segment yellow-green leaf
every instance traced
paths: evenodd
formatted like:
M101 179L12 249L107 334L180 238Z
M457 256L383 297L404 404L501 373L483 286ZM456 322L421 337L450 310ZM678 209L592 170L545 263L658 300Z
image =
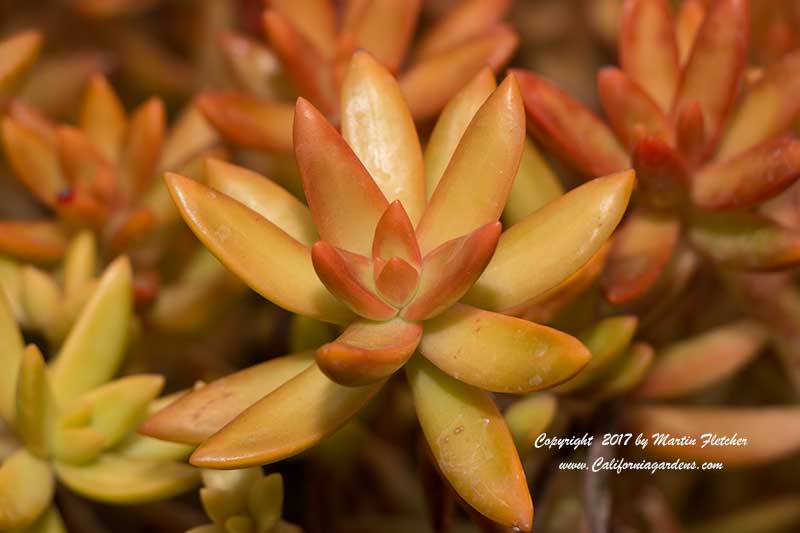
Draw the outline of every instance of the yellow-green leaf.
M626 171L592 180L546 205L505 231L501 236L493 258L475 285L465 297L466 302L481 308L500 311L519 305L552 288L570 276L589 260L605 242L619 222L627 206L634 183L634 171Z
M19 367L23 356L24 348L23 339L4 293L0 293L0 358L3 370L0 374L0 416L9 424L13 426L16 412L16 399L17 381L19 373Z
M132 274L129 260L123 256L111 263L102 276L97 287L81 313L58 354L50 366L53 389L57 399L64 403L71 402L83 393L109 380L117 371L122 361L132 312Z
M54 467L59 480L72 490L86 497L107 503L124 504L142 503L170 498L190 489L200 482L200 474L198 470L185 464L174 462L150 461L139 459L130 459L111 454L104 454L95 461L86 465L78 466L55 462Z
M29 345L25 350L20 365L16 396L16 427L19 434L28 449L39 457L46 457L48 453L48 440L56 418L58 414L58 410L48 378L47 370L42 354L35 345Z
M421 357L415 357L405 366L421 427L439 468L458 494L481 514L502 525L528 531L532 526L533 507L524 473L512 438L503 418L493 401L486 392L451 378Z
M185 394L149 418L140 428L141 433L161 439L192 444L200 444L221 429L249 407L306 369L313 363L314 351L307 351L273 359L231 374Z
M166 178L169 189L183 217L201 241L231 270L259 294L281 306L294 312L322 320L337 323L347 323L353 315L348 308L331 295L320 281L313 267L309 249L276 226L239 202L185 177L175 174L168 174Z
M260 400L200 446L190 458L193 465L209 468L239 468L275 462L294 455L311 447L341 427L365 405L382 386L383 381L361 387L346 387L334 383L314 364Z
M23 528L33 523L49 505L53 494L54 484L52 473L48 464L36 458L24 449L20 449L6 459L0 468L0 529L7 530L14 528Z
M539 393L524 397L515 402L505 411L504 416L510 432L519 453L524 455L530 450L536 438L548 428L556 414L558 402L555 395L544 393Z
M590 351L575 338L558 330L521 319L487 311L465 305L457 304L439 316L424 323L424 333L419 349L424 356L446 373L461 381L486 390L509 393L526 393L551 387L564 381L575 375L590 359Z

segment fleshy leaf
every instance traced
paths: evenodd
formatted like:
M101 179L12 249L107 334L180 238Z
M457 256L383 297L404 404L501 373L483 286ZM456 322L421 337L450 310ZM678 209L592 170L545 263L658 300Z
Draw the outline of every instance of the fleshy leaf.
M422 260L415 233L414 228L405 210L399 200L395 200L387 208L379 220L377 225L372 247L372 258L380 258L387 261L395 257L400 258L417 267L421 265Z
M21 270L22 296L22 303L26 317L32 326L47 334L51 332L51 328L58 319L62 309L62 293L53 277L38 268L31 266L24 266Z
M708 138L712 140L716 138L738 89L746 61L749 28L748 3L744 0L718 0L711 4L696 38L682 75L675 102L676 110L685 102L697 101L703 113Z
M16 429L28 450L40 457L46 457L48 452L48 441L55 419L58 415L58 410L48 378L47 371L42 354L35 345L29 345L25 350L20 364L16 395Z
M628 171L590 181L546 205L505 231L501 236L493 257L481 276L465 298L465 302L486 309L500 311L515 307L556 286L573 274L599 250L619 222L626 207L634 184L634 172Z
M156 398L164 384L164 378L159 375L138 374L124 377L101 386L82 396L64 415L66 424L76 426L87 425L93 428L103 439L105 448L116 444L141 421L147 411L149 403Z
M0 415L6 423L13 427L16 416L16 394L19 369L25 348L23 338L11 309L4 294L0 290L0 359L3 370L0 374Z
M607 377L595 385L597 389L594 397L605 398L623 395L631 390L641 382L651 367L655 356L653 348L648 343L639 342L633 343L613 370L613 374Z
M745 212L715 213L698 213L693 217L689 236L694 245L715 261L727 267L746 270L771 270L797 264L800 260L800 235L796 232L778 225L771 221L756 214Z
M397 83L390 73L367 52L359 51L352 58L342 85L341 108L341 128L343 137L370 174L388 202L400 200L413 224L417 223L422 215L426 202L422 154L415 126ZM386 3L382 0L371 4Z
M263 26L272 47L277 53L285 70L290 76L300 95L311 100L327 113L334 113L338 103L335 100L334 82L331 71L326 66L325 52L319 49L288 20L284 16L272 9L267 9L263 15Z
M698 164L706 155L706 145L708 138L708 127L701 107L698 101L692 100L681 105L676 111L675 129L676 143L678 151L688 162Z
M455 490L468 504L487 517L502 525L526 531L530 530L533 516L533 507L524 473L512 438L503 418L490 396L484 391L451 378L421 357L414 357L406 366L408 378L421 427L439 468Z
M98 149L108 162L115 163L121 154L128 127L128 119L122 103L104 76L97 74L90 79L83 97L79 118L79 124L81 129Z
M501 24L492 29L449 50L425 58L413 64L399 80L402 92L415 119L420 120L431 118L447 104L453 96L487 65L494 71L498 70L510 57L517 46L518 39L514 31L509 27Z
M216 470L204 470L201 475L205 486L199 490L203 508L214 523L222 524L228 519L237 515L247 513L247 498L251 485L263 475L260 467L223 471Z
M76 236L70 243L64 259L63 276L64 292L67 297L75 297L84 293L96 275L97 247L95 239L92 233L85 231Z
M134 504L167 499L187 491L200 482L200 471L186 464L175 462L150 461L143 459L130 459L112 454L104 454L95 461L86 465L71 465L63 463L55 463L54 467L59 480L72 490L79 494L97 501L116 504Z
M0 468L0 528L7 530L17 528L23 528L34 522L45 510L51 501L54 490L54 482L51 470L48 464L36 458L23 448L16 451L5 460Z
M569 393L583 388L604 377L610 368L623 356L635 333L638 322L637 317L630 315L624 315L604 319L598 322L592 327L581 333L578 337L586 346L590 352L591 358L582 370L575 377L558 388L558 393Z
M344 251L339 250L324 241L319 241L311 248L311 254L313 266L321 281L327 289L354 312L364 317L376 320L385 320L395 315L398 311L386 303L373 292L370 285L365 284L365 278L352 271L351 266L355 261L368 265L368 258L351 254L352 259L348 261L348 257Z
M86 304L50 367L53 390L57 399L64 403L70 402L86 391L106 382L116 373L122 361L129 330L132 308L132 275L130 263L124 256L117 259L108 266L92 295Z
M13 119L6 117L2 122L2 139L8 161L17 178L25 185L38 200L50 206L54 205L59 195L68 185L61 171L58 156L54 146L36 132L25 127Z
M558 401L555 395L544 393L527 395L516 401L505 411L504 416L518 452L522 455L526 454L531 449L534 442L539 435L545 432L552 422L557 412Z
M602 281L604 293L609 302L619 305L635 300L648 291L657 281L669 262L678 241L680 230L680 224L678 220L666 214L646 209L640 209L631 213L614 236L603 274Z
M707 165L694 174L692 181L692 202L702 209L714 210L748 208L776 195L790 185L800 177L800 142L787 138L781 138L757 146L733 158L717 164Z
M546 326L464 305L457 304L437 318L424 322L424 334L419 350L428 359L446 373L461 381L489 391L519 394L549 388L572 377L589 362L591 355L588 349L578 340L567 334Z
M629 0L624 4L619 37L619 52L621 65L630 78L644 89L662 110L669 111L678 82L679 70L678 48L669 6L667 0Z
M675 30L680 62L683 66L688 59L698 32L702 24L705 14L706 7L703 0L684 0L680 5L675 22Z
M399 308L406 305L417 287L419 279L419 273L416 268L400 257L395 256L387 261L379 258L374 261L374 266L376 270L375 285L377 292L388 302L392 305Z
M312 215L308 208L294 196L268 178L248 169L216 159L207 159L205 178L209 186L236 200L268 220L302 244L309 246L319 239Z
M613 173L629 167L629 157L610 129L587 108L550 82L530 72L518 70L513 70L519 82L522 96L532 132L538 141L552 150L557 155L589 178Z
M427 143L424 155L424 162L427 194L430 198L444 173L466 129L479 109L496 88L494 76L490 68L485 67L462 89L449 101L441 113Z
M502 21L512 3L508 0L468 0L453 5L440 20L425 33L416 51L417 55L423 57L443 52L467 40L488 30Z
M426 320L438 315L460 299L471 288L488 264L496 248L501 231L501 223L496 222L485 225L462 237L453 239L444 243L425 256L417 291L411 302L402 312L402 316L414 320Z
M0 221L0 251L28 261L41 262L53 261L62 257L67 249L67 238L59 225L48 221Z
M499 219L519 167L525 135L524 113L517 83L511 74L500 85L477 112L464 133L443 175L417 228L418 239L423 256L446 241L464 235Z
M726 467L736 467L758 465L777 460L800 450L800 407L664 407L643 405L627 409L624 424L632 431L640 431L647 435L662 433L695 439L695 445L672 445L648 446L646 451L654 455L668 459L680 458L686 460L723 462ZM723 436L747 439L746 445L704 445L702 435Z
M272 473L270 475L257 479L251 488L248 504L250 515L254 517L260 531L272 531L279 522L283 504L284 491L283 490L283 480L281 474L277 473Z
M325 289L314 270L309 249L298 242L276 226L245 206L188 178L175 174L168 174L166 178L168 187L182 215L196 235L225 265L262 296L289 310L325 321L337 323L347 323L352 316L349 310Z
M769 139L786 131L800 110L800 100L794 97L800 90L800 52L794 52L787 55L779 62L769 67L759 81L747 88L744 96L730 119L716 155L717 159L723 160L736 155Z
M642 137L647 136L655 137L669 143L672 136L672 127L665 113L659 108L658 104L621 70L607 66L598 73L598 88L601 101L606 115L615 132L625 146L631 150Z
M314 351L306 351L273 359L228 375L187 393L153 415L139 427L140 433L164 440L193 444L199 444L221 429L249 407L306 369L313 363Z
M697 336L676 343L666 348L658 357L646 378L636 390L637 397L652 399L669 399L688 395L728 378L755 358L767 340L763 328L752 322L742 321L719 327Z
M299 3L292 0L271 0L269 6L279 12L322 51L330 50L335 46L336 14L333 5L327 0L312 0Z
M364 166L332 125L307 101L300 98L297 103L294 132L296 157L303 181L303 186L321 238L339 248L370 257L372 243L377 223L388 204L386 199Z
M360 320L350 324L336 340L319 348L316 355L317 366L330 378L340 384L350 386L366 385L386 378L400 368L416 349L422 335L422 328L419 324L397 318L384 322L377 322Z
M393 0L373 0L365 4L359 19L352 29L355 45L359 48L365 49L390 70L395 71L399 68L405 56L417 22L421 0L409 0L402 2L397 2Z
M263 100L243 93L233 92L216 92L206 91L196 98L196 104L206 117L218 130L223 137L235 144L243 147L266 151L290 152L292 148L292 127L294 112L292 105Z
M292 456L311 447L340 428L364 406L382 386L381 382L362 387L346 387L336 384L324 375L317 365L314 364L257 402L201 445L191 457L191 463L199 467L230 469L272 463Z
M163 101L155 98L151 98L140 106L132 115L125 144L119 159L119 185L124 198L139 198L149 187L153 182L160 155L165 133L165 113Z

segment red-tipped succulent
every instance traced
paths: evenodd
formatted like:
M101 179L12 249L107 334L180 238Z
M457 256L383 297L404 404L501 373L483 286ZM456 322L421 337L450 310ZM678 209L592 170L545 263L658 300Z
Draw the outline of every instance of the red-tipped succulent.
M775 223L758 210L760 205L792 184L800 175L800 143L789 136L791 123L800 108L796 93L800 83L800 52L788 55L748 85L744 78L748 48L748 3L743 0L714 0L705 10L695 1L684 2L674 19L666 0L627 0L624 6L619 37L620 68L607 67L598 74L598 91L608 124L549 82L529 72L517 72L533 135L584 176L600 175L633 166L639 179L637 204L616 236L602 277L606 295L612 303L627 303L643 295L659 278L679 245L685 244L723 267L748 270L772 270L800 263L800 234Z

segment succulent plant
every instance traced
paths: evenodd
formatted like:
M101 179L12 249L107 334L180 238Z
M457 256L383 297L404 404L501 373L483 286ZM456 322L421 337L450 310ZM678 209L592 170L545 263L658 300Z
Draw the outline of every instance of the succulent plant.
M414 119L432 119L457 92L487 64L496 71L509 59L517 44L517 36L502 20L511 2L507 0L461 0L445 12L431 27L415 40L414 35L422 2L415 0L399 2L389 0L347 1L340 7L330 0L317 0L304 4L282 1L272 1L263 15L263 27L269 42L269 49L241 35L230 34L222 41L227 61L235 77L248 92L205 92L198 98L198 105L225 138L241 146L271 152L291 152L294 105L280 99L293 91L311 102L335 123L344 112L339 106L343 75L350 56L357 48L369 51L375 58L398 77L400 88ZM285 77L291 84L287 92Z
M790 267L800 260L798 234L759 213L759 206L793 183L798 178L800 145L787 134L798 108L792 95L800 75L796 53L788 56L768 69L736 101L745 70L748 45L748 3L740 0L714 0L701 18L687 14L693 2L687 2L673 23L666 0L632 0L625 3L618 42L622 68L605 68L598 75L599 94L610 126L549 82L529 72L517 72L534 136L585 176L595 176L634 166L640 181L635 209L627 218L615 238L603 274L604 291L611 302L619 304L636 300L655 284L668 265L676 248L683 244L722 267L757 271Z
M346 326L339 338L311 352L289 355L234 374L188 395L144 424L143 431L152 436L202 445L193 454L192 463L203 467L235 468L277 461L309 448L357 413L377 392L390 375L405 365L422 427L440 469L462 498L484 515L503 525L531 529L532 508L525 479L506 426L487 391L521 393L548 388L571 377L588 361L589 353L579 341L559 331L495 312L517 306L568 277L602 245L624 212L634 177L629 171L592 181L517 223L501 235L499 218L518 168L524 137L522 104L515 79L510 76L478 107L455 105L443 114L442 134L428 145L425 162L401 90L389 71L364 51L354 56L343 82L341 136L307 100L299 99L295 113L294 146L310 210L268 180L229 165L210 188L174 173L167 176L168 186L186 221L208 248L257 292L295 313ZM569 219L570 232L554 233ZM486 454L487 461L474 461L475 454Z
M48 363L35 345L25 346L5 298L0 298L0 348L5 368L0 386L2 419L16 438L18 447L7 456L0 467L0 529L18 531L64 531L58 512L51 502L56 480L88 498L113 503L134 503L167 497L188 490L196 484L199 476L197 470L181 462L191 449L184 446L160 442L137 435L133 431L163 387L163 378L157 375L139 374L112 380L122 362L132 309L131 269L127 258L121 257L113 262L104 273L57 354ZM163 406L169 399L154 406Z
M275 473L265 476L259 466L245 469L224 471L216 470L202 470L204 486L200 491L200 497L206 512L214 523L191 529L188 533L300 533L301 529L280 519L283 501L283 482L281 474Z
M161 182L153 179L162 168L188 168L216 149L217 138L194 109L189 109L166 136L164 129L164 111L162 103L156 98L146 101L129 118L117 96L103 76L95 76L89 83L83 100L78 127L54 124L35 110L19 102L11 104L8 115L3 121L3 142L7 158L16 176L45 207L54 213L56 218L25 221L5 221L0 224L0 251L30 261L44 262L56 260L64 255L70 235L78 229L87 228L97 235L104 256L109 257L132 248L157 226L165 224L176 216L164 193Z

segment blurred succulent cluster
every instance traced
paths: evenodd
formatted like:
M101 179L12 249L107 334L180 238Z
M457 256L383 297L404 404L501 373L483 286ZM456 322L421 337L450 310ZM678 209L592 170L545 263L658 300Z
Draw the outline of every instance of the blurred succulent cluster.
M0 374L0 531L35 533L81 532L248 533L543 532L786 533L800 529L800 145L796 133L800 102L800 14L796 3L782 0L44 0L34 2L0 1Z

